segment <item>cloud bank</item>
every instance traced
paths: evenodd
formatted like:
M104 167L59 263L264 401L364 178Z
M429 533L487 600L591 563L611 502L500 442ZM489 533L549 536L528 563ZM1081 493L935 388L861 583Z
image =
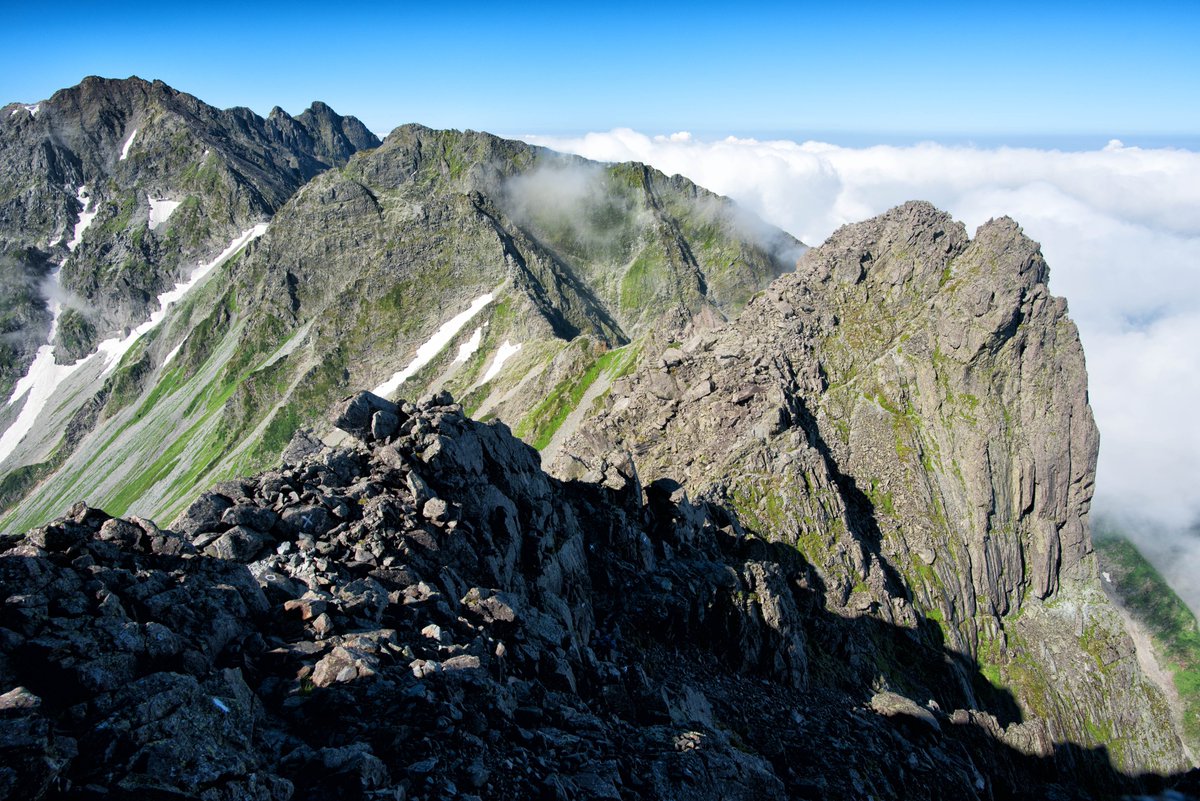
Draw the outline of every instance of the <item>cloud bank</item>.
M993 217L1011 216L1041 245L1051 269L1051 291L1069 299L1071 316L1078 323L1088 359L1092 403L1101 432L1096 509L1151 521L1150 531L1181 530L1200 516L1200 425L1195 414L1200 388L1200 152L1126 147L1114 140L1101 150L1077 152L1015 148L988 149L934 144L849 148L824 143L741 139L701 141L685 133L654 137L622 128L573 138L527 136L526 141L604 161L641 160L669 174L679 173L712 190L732 198L811 245L820 244L836 227L876 215L909 199L927 199L973 228Z

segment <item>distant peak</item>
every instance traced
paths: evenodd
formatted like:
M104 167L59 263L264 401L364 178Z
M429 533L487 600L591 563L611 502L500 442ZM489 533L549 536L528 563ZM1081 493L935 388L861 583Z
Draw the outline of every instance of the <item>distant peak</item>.
M136 75L132 75L126 78L106 78L101 76L91 75L85 77L78 86L82 88L96 89L101 88L116 88L128 86L147 87L152 85L157 88L170 88L163 81L155 79L152 83Z
M318 100L312 102L308 108L298 117L301 119L312 119L338 121L345 119L324 102Z
M1023 230L1019 224L1011 217L1006 215L996 218L992 218L977 228L976 237L985 232L1000 232L1009 233L1013 235L1019 235L1023 234Z

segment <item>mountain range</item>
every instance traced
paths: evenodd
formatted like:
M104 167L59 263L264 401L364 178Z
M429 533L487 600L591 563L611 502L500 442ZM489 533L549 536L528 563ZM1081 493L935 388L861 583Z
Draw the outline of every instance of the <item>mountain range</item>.
M41 103L0 108L0 510L0 570L7 598L0 622L0 714L14 723L0 740L0 797L371 798L761 798L1083 798L1197 791L1197 734L1176 691L1129 635L1127 610L1102 585L1088 524L1099 438L1088 403L1083 347L1038 247L1007 217L968 231L929 203L913 202L840 230L814 249L689 181L636 163L602 164L482 133L400 126L383 140L319 102L300 115L216 109L158 82L89 78Z

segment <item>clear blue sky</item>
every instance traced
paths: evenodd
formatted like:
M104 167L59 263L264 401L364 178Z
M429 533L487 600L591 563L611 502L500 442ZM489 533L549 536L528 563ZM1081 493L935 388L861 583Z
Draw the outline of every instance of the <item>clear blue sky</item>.
M752 8L694 3L538 4L369 5L358 3L207 3L203 10L170 3L59 3L49 6L5 0L0 69L0 102L40 100L90 74L159 78L216 106L245 105L263 115L275 104L294 114L318 98L383 134L404 121L508 133L570 133L626 126L652 133L688 130L701 135L801 135L812 133L1014 136L1022 134L1124 136L1147 133L1194 139L1200 132L1200 3L955 3L765 4Z

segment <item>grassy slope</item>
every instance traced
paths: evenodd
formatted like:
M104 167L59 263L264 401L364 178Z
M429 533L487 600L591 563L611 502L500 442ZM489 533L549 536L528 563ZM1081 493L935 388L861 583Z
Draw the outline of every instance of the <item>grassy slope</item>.
M431 194L445 201L436 220L412 219L403 191L374 185L376 202L401 209L378 225L371 213L351 217L327 236L329 248L365 242L356 256L376 267L370 278L395 285L367 299L356 284L338 297L356 299L333 313L322 313L312 333L315 340L339 343L334 349L306 349L276 361L268 357L292 332L275 314L243 306L244 299L264 296L254 282L260 271L223 268L223 279L183 301L159 333L176 342L189 325L197 327L170 368L160 369L142 342L113 373L109 399L91 453L77 455L64 469L73 474L112 460L120 466L80 482L63 475L32 492L31 499L2 522L23 527L45 522L78 496L118 514L132 512L167 521L198 491L219 477L258 470L273 462L298 426L321 422L330 403L363 381L355 362L407 349L411 341L421 342L439 297L488 266L503 275L501 251L490 218L481 218L457 181L478 163L498 156L515 160L517 171L529 167L530 153L473 134L428 132L426 138L440 139L447 163L427 157L428 184L420 192L423 204ZM673 303L698 300L674 285L692 280L676 249L689 247L713 281L731 271L755 290L776 268L767 253L745 243L722 203L663 186L656 193L670 200L672 216L651 212L644 167L620 165L587 173L594 182L582 208L557 209L560 215L533 225L537 247L514 232L537 278L550 283L558 276L540 274L555 252L610 312L620 317L626 299L637 307L629 322L636 339L637 321L658 319L643 303L662 294ZM405 396L421 395L430 383L443 381L472 409L506 398L514 426L535 446L544 449L596 381L628 371L636 361L639 348L593 349L567 366L554 342L537 339L540 329L511 318L517 298L501 297L472 324L486 327L480 349L466 364L449 369L457 340L406 385ZM55 463L0 477L0 497L16 499L54 470ZM524 345L522 354L490 383L478 385L488 360L505 337ZM629 264L639 265L647 296L627 297ZM187 204L176 211L169 233L204 216ZM582 297L553 297L565 314L584 315ZM550 375L517 398L510 391L527 376L537 377L553 365ZM290 208L326 215L320 201L300 195ZM386 169L387 161L364 155L352 160L345 174L372 164ZM588 330L566 347L586 348L601 332ZM387 265L393 250L417 254L398 261L400 276ZM734 293L724 302L736 308L745 299ZM332 172L317 185L341 184ZM287 231L287 213L273 224ZM325 299L307 298L317 309ZM573 321L587 329L590 320Z
M1171 674L1183 705L1183 737L1194 752L1200 752L1200 631L1196 618L1158 572L1142 555L1132 543L1111 529L1101 529L1096 533L1095 544L1102 568L1111 579L1110 587L1133 617L1145 626L1152 638L1158 660Z

